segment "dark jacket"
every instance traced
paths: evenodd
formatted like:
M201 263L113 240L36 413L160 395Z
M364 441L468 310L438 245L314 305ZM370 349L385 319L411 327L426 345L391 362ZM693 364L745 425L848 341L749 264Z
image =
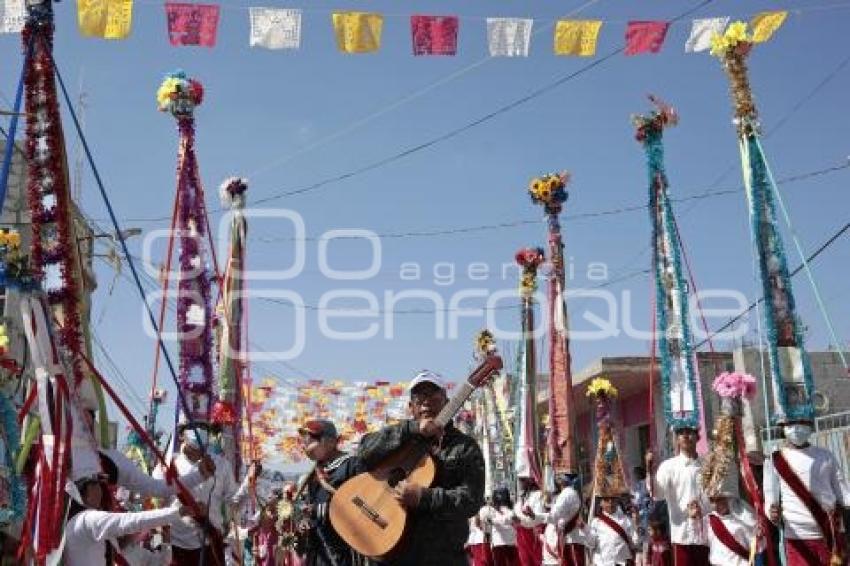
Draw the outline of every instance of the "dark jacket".
M433 485L423 490L419 506L410 513L407 537L398 553L384 564L391 566L444 566L465 565L467 561L464 552L464 545L468 537L468 519L478 512L484 501L484 463L481 450L474 439L460 432L450 423L446 427L440 443L432 453L436 462L436 477ZM419 435L417 421L404 421L366 436L361 440L358 454L369 469L379 466L385 458L409 440Z
M331 494L318 482L314 473L309 480L306 492L306 503L312 505L311 524L306 543L306 566L351 566L357 562L357 558L353 552L334 530L328 515ZM324 466L318 473L324 473L327 481L332 487L337 488L348 479L365 471L365 467L360 459L348 454L344 454Z

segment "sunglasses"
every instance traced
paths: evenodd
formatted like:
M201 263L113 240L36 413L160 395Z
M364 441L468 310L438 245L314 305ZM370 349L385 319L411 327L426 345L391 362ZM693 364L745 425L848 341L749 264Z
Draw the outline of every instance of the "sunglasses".
M438 388L428 389L429 390L420 391L411 394L410 398L411 402L418 405L423 403L428 400L433 399L442 394L443 390Z

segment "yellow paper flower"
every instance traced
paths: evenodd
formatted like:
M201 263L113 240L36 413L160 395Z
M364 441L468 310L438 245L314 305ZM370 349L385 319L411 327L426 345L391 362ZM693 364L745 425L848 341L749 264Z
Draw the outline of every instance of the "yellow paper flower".
M177 91L180 83L180 79L173 77L168 77L163 82L157 92L157 101L160 109L163 109L167 107L168 103Z
M711 47L710 51L711 55L716 56L720 56L724 54L730 45L728 39L723 35L715 33L711 39Z
M5 349L8 345L9 341L6 331L5 325L0 325L0 348L1 348Z
M591 397L599 397L603 396L612 397L617 397L618 391L609 380L602 378L596 378L592 380L587 389L586 396Z
M20 246L21 240L20 234L16 232L9 232L6 236L7 245L11 246L16 248Z
M736 21L729 25L725 33L725 36L731 46L733 46L740 42L750 41L747 31L747 23L740 21Z

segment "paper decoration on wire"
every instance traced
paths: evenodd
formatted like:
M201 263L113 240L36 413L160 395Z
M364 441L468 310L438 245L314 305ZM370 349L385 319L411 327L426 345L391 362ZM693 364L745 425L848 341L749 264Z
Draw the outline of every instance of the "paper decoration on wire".
M752 30L753 43L760 43L768 41L777 30L782 26L788 15L788 11L773 11L771 12L762 12L753 17L750 26Z
M339 50L348 53L365 53L377 51L380 47L383 19L380 14L360 12L339 12L332 15L334 29Z
M695 19L692 24L690 35L685 45L685 52L700 52L708 50L711 46L711 39L716 34L722 35L730 20L730 17L716 17L718 18Z
M220 9L218 5L178 3L167 2L165 6L166 10L170 43L174 46L194 46L213 47L216 42L217 30Z
M559 20L556 24L554 36L554 52L558 55L589 57L593 56L596 51L598 36L603 22L598 20Z
M487 18L488 43L490 55L494 57L527 57L529 53L530 39L533 23L533 19L507 18Z
M452 56L456 55L459 22L457 17L451 16L413 15L410 20L413 46L413 54L417 56L426 55L445 55Z
M271 49L299 49L301 40L301 9L282 9L259 7L250 7L250 46Z
M634 55L642 53L655 53L659 52L664 42L669 25L669 23L664 21L629 21L625 35L626 43L625 55Z
M133 0L78 0L78 23L81 34L87 37L98 37L106 39L124 39L129 36L131 29Z
M24 26L26 15L24 0L0 0L0 33L20 33Z

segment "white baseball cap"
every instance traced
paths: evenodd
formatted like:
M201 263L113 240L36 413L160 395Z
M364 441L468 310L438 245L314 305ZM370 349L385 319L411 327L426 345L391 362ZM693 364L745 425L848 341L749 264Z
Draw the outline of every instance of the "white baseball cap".
M408 385L407 390L409 394L414 388L423 383L430 383L435 385L441 389L445 389L446 388L442 377L438 374L429 370L423 370L418 373Z

